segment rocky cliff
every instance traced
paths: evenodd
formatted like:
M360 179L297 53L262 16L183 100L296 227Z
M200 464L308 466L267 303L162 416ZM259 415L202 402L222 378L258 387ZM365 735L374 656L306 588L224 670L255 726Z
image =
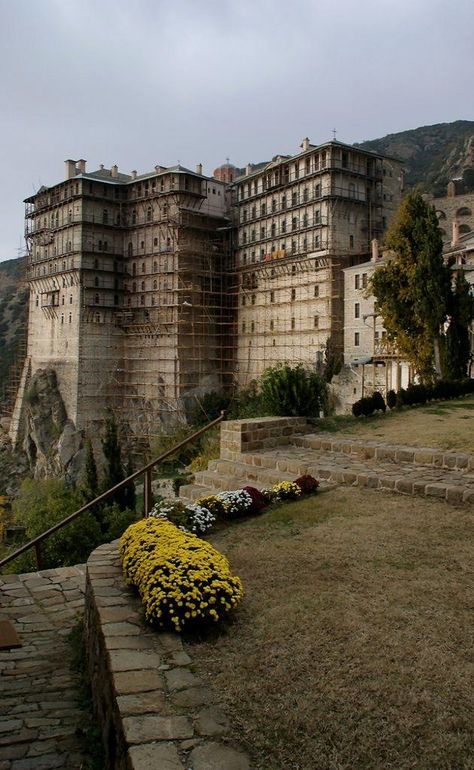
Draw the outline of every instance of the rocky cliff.
M30 381L25 397L25 435L23 447L28 458L31 470L35 478L54 476L65 478L69 482L76 482L82 470L85 458L85 452L82 432L77 430L73 422L69 419L59 390L55 371L51 368L36 370Z
M356 146L397 157L402 160L406 173L407 186L421 185L424 191L431 192L437 195L446 195L446 184L453 178L462 178L465 192L474 190L474 121L459 120L451 123L445 123L422 127L393 134L377 139L362 142Z
M22 281L22 259L12 259L0 263L0 410L10 407L13 394L8 390L16 370L20 371L26 335L28 291Z

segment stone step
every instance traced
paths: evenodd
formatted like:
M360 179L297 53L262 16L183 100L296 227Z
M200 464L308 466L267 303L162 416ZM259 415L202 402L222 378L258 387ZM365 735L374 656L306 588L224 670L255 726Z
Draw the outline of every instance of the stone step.
M474 455L470 454L427 447L418 447L389 444L372 440L359 440L352 437L339 435L335 437L328 434L309 434L302 436L294 436L291 445L305 448L324 451L328 453L343 453L367 460L377 460L385 462L402 463L407 463L419 466L442 468L450 470L474 470Z
M306 450L301 456L297 456L298 448L288 447L277 451L263 452L241 455L240 462L228 460L214 461L211 469L196 474L194 488L192 492L193 499L205 495L205 490L220 491L239 488L246 485L261 487L268 486L283 480L294 480L297 476L308 473L320 480L343 485L350 485L439 498L453 504L474 503L474 475L468 474L463 478L460 472L434 467L429 471L426 467L412 464L401 465L394 462L361 461L360 457L349 455L336 458L326 451Z

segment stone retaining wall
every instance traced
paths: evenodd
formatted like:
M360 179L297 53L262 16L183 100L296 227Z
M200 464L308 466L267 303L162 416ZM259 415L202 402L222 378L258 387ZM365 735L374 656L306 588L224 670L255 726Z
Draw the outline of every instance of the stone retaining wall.
M242 453L270 448L291 443L293 437L298 434L306 433L309 429L307 418L303 417L265 417L243 420L234 420L221 423L220 446L220 458L228 460L237 460Z
M87 564L85 612L88 667L95 711L101 730L106 756L106 770L250 770L248 758L242 751L227 744L228 719L218 705L215 694L192 672L192 661L184 651L180 635L174 633L154 632L141 622L141 604L135 593L124 585L116 542L101 546L92 553Z

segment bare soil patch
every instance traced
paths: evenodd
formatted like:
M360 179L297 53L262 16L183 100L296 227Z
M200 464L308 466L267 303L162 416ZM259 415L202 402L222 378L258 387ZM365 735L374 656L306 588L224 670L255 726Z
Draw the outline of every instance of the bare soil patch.
M473 669L474 543L472 510L452 508L443 503L364 490L339 488L312 498L283 506L215 534L211 541L229 556L233 571L243 578L246 596L234 623L217 635L188 645L199 673L223 694L233 727L233 736L250 750L255 770L474 770Z
M424 406L409 407L366 418L354 418L350 416L331 418L321 421L318 429L351 434L358 438L376 439L387 443L431 447L443 449L455 449L461 452L474 453L474 395L460 399L443 402L433 402Z

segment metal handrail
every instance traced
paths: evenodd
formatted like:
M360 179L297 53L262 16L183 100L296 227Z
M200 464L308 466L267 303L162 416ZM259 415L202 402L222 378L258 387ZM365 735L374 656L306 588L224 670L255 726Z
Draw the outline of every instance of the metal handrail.
M152 495L151 485L152 481L151 471L155 466L198 437L225 419L226 413L222 411L220 416L162 454L157 458L129 476L76 511L44 532L28 542L0 561L0 569L7 564L31 548L35 550L38 571L42 569L41 543L51 535L97 504L101 503L142 475L144 475L144 517L147 517L151 509Z

